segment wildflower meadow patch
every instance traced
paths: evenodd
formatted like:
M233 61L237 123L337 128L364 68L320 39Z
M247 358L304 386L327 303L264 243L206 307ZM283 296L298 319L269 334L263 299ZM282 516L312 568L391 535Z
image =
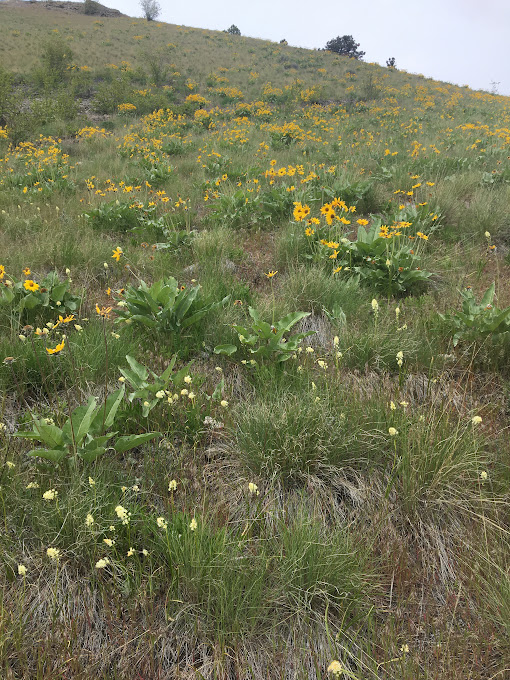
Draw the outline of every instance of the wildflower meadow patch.
M509 563L507 399L509 375L508 214L509 210L510 99L398 71L391 58L385 68L329 50L313 51L245 37L238 31L208 31L121 16L94 17L96 2L72 14L37 3L22 8L6 3L0 10L4 43L0 82L0 573L2 589L0 667L7 678L90 678L229 677L325 679L502 678L508 669Z

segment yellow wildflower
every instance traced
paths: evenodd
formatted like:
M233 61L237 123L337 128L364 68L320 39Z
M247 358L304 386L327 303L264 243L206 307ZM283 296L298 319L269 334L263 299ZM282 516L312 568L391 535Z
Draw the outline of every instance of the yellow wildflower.
M54 348L46 348L47 353L51 355L60 353L63 349L65 345L65 339L62 339L61 343L60 343Z
M24 288L29 291L31 292L35 292L39 290L39 286L35 281L28 279L24 282Z

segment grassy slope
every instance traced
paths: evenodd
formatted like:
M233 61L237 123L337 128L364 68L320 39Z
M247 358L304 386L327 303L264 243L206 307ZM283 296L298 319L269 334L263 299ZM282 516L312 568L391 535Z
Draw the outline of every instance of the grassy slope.
M451 329L436 313L459 309L459 290L472 285L477 297L495 280L498 307L510 304L506 256L509 233L510 100L331 55L220 33L119 18L101 20L28 6L0 5L2 67L18 73L29 108L58 97L58 91L32 90L30 73L40 65L41 44L55 31L71 43L76 73L91 73L92 86L75 118L58 112L34 118L29 147L13 149L1 138L0 249L5 281L41 280L53 268L83 300L60 355L45 356L61 340L60 327L44 338L32 335L9 305L2 305L0 357L15 357L1 367L1 553L0 660L6 678L269 677L325 678L330 661L340 658L354 678L501 678L508 669L509 647L507 384L510 347L507 336L468 336L454 349ZM145 419L138 404L123 403L114 429L122 433L158 430L164 438L124 455L112 451L76 471L27 458L31 443L11 436L34 411L62 425L70 408L114 390L128 353L159 374L175 352L193 383L176 382L174 403L155 407ZM384 223L412 221L387 247L419 231L430 238L413 240L423 268L433 273L427 288L399 298L343 271L331 274L338 261L319 240L355 239L358 218L372 223L380 214ZM198 280L207 303L231 294L230 302L184 333L145 333L135 324L115 324L122 288L171 275L190 288ZM310 348L281 365L269 359L250 369L251 354L214 355L214 346L239 341L230 324L247 324L249 304L271 322L299 309L311 313L298 329L316 331L301 344ZM319 208L336 196L356 208L345 225L325 226ZM112 106L134 102L135 113L102 114L96 90L115 93ZM308 206L321 221L311 236L293 213L293 200ZM37 327L58 319L57 307L28 321ZM126 231L114 201L126 206L123 220L137 220L137 231ZM147 72L150 59L163 75L159 88ZM102 321L94 305L114 307L113 318ZM140 119L158 103L175 111ZM127 526L114 510L120 504L132 513ZM223 375L222 404L210 398ZM62 551L58 565L46 556L48 546ZM201 114L189 94L207 98ZM56 489L58 502L41 498L47 489ZM110 256L117 245L124 251L118 264ZM250 495L248 483L257 483L260 495ZM131 206L154 204L151 214ZM207 414L223 426L204 425ZM38 141L40 132L60 139Z

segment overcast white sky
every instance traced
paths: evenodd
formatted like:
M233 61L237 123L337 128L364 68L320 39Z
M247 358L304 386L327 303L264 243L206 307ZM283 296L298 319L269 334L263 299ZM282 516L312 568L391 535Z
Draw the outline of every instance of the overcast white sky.
M292 45L311 48L324 47L328 40L339 35L352 34L366 54L364 60L385 64L387 57L395 56L398 68L460 85L466 84L475 89L491 90L491 81L500 82L497 87L500 94L510 95L510 0L249 0L191 0L176 2L159 0L162 10L160 20L175 24L223 31L233 23L247 36L278 41L284 38ZM142 16L138 0L103 0L105 5L118 9L131 16Z

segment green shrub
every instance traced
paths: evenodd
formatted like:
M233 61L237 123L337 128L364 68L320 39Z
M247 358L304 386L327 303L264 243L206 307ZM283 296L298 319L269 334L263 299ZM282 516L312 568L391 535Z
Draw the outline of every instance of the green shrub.
M377 217L372 219L372 224L368 230L359 225L356 241L351 241L337 232L335 224L331 225L329 232L325 228L313 230L306 236L308 249L305 257L315 262L325 262L332 261L334 274L340 278L345 277L358 276L360 282L388 296L410 294L423 291L432 274L420 268L419 239L428 239L427 235L419 233L417 242L410 244L402 226L394 225L391 229L382 223L382 218Z
M19 324L32 323L36 321L44 323L55 319L56 315L71 314L77 311L81 304L81 298L69 292L70 284L69 280L60 281L58 273L54 270L41 280L40 284L31 279L27 278L23 281L14 282L9 286L4 286L0 291L0 305L12 319L16 319Z
M101 114L109 114L117 112L118 105L129 100L132 91L131 86L125 78L117 78L109 82L103 82L99 84L92 102L92 106L94 111Z
M96 208L89 209L84 215L94 230L123 232L132 230L136 228L145 214L143 210L132 206L131 202L122 202L117 199L112 201L102 203Z
M112 448L119 454L125 452L157 437L159 433L148 433L115 437L118 433L113 431L117 411L124 396L125 386L111 394L98 407L96 398L90 397L86 405L80 406L73 411L61 428L43 418L38 418L32 413L33 431L18 431L14 436L40 442L44 446L31 450L28 455L45 459L56 464L65 462L76 470L78 461L85 463L91 463L104 454L108 448ZM115 438L113 446L108 442Z
M83 9L83 13L87 15L94 15L99 14L101 9L101 5L93 0L84 0Z
M42 66L42 77L45 87L55 88L68 80L69 76L69 67L71 66L73 58L73 52L67 41L60 35L53 35L43 43L41 56Z
M492 284L483 295L480 303L477 303L471 286L461 291L462 301L462 311L458 311L452 314L439 315L441 319L445 321L453 333L453 344L454 348L460 341L478 341L490 335L496 335L507 333L510 329L510 306L502 310L493 305L495 293L495 283Z
M172 277L157 281L149 287L143 280L138 287L128 286L121 301L124 306L117 311L117 322L133 322L140 324L146 328L163 333L180 333L191 326L196 324L210 311L227 302L228 298L218 302L206 304L200 298L200 286L184 287L179 287L177 281Z
M239 341L244 349L247 349L250 355L262 361L266 359L281 362L287 361L295 354L302 340L306 337L313 334L313 331L299 333L285 337L292 327L302 319L310 315L305 312L294 312L281 319L270 324L261 320L257 310L249 306L248 310L252 321L251 326L247 327L235 324L233 328L237 332ZM233 355L237 350L237 346L228 344L215 347L214 352L220 354ZM250 362L253 366L257 359L253 359Z

